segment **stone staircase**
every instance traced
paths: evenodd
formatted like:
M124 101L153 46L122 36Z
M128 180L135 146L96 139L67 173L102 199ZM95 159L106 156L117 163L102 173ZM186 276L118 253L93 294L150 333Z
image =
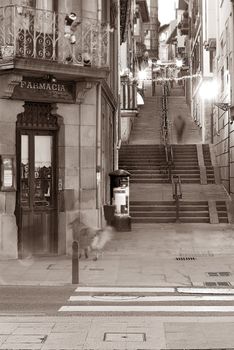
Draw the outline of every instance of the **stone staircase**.
M162 145L123 145L120 150L119 157L119 168L129 171L131 175L130 180L131 183L137 182L138 183L164 183L168 182L168 178L166 170L166 161L165 150Z
M171 223L176 222L176 203L172 198L172 189L168 178L165 149L163 145L138 144L140 145L123 145L120 150L119 155L119 168L129 171L131 175L130 180L130 199L132 190L141 192L140 200L130 200L130 214L132 218L132 223ZM199 161L198 163L197 145L173 145L174 163L172 170L172 175L180 176L182 185L183 198L180 202L180 222L187 223L229 223L226 200L219 200L219 194L213 196L208 192L209 197L202 196L197 192L193 194L191 185L200 187L199 191L204 192L206 185L201 186ZM208 185L215 183L213 166L212 165L209 145L202 145L202 153L207 174L207 181ZM164 200L151 200L160 197L155 192L154 187L162 185L170 195ZM187 189L186 185L190 186L189 191L186 196ZM162 187L157 191L163 191Z
M171 223L176 222L176 205L175 201L130 201L130 214L132 218L132 223ZM180 215L179 222L186 223L210 223L211 221L209 203L208 201L185 201L181 200L180 203ZM226 201L216 201L216 209L220 224L221 223L228 223L228 218L226 205Z
M140 145L123 145L120 150L119 157L119 167L130 172L131 175L130 182L149 183L167 183L168 179L165 150L162 145ZM174 162L172 169L172 175L180 176L182 183L200 183L200 169L199 165L196 145L172 145L173 150ZM215 183L214 170L211 161L209 145L202 145L207 178L207 183Z
M173 148L174 165L172 169L172 175L180 176L182 185L182 198L179 202L180 223L226 223L231 222L230 207L230 200L222 185L217 182L217 170L213 168L214 156L210 154L210 146L201 144L200 129L192 120L181 86L171 90L171 94L168 98L168 113L170 142ZM141 109L130 136L129 144L122 146L119 152L119 168L130 172L130 213L133 223L176 223L176 204L172 192L172 186L169 182L167 169L165 149L161 144L160 129L161 107L161 87L157 87L156 96L151 97L147 94L144 100L145 104ZM173 128L174 118L179 114L186 118L186 126L182 142L177 145L177 137Z
M183 183L200 183L200 168L199 168L197 152L196 145L173 145L174 164L172 172L172 175L175 175L180 176L182 184Z
M156 96L152 97L144 97L144 104L141 108L138 116L134 122L133 129L132 128L129 144L145 144L143 145L150 144L160 144L160 123L161 103L160 96Z
M203 144L202 146L203 152L204 164L206 168L207 183L209 184L211 183L215 183L214 168L212 165L210 153L210 149L208 144Z
M219 223L228 223L229 221L227 210L226 202L224 201L216 201L217 214L218 214Z

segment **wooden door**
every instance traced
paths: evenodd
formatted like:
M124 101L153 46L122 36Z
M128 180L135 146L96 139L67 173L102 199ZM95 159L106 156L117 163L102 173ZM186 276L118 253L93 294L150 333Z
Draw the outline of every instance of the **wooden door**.
M22 257L30 255L41 254L43 255L57 252L57 155L57 132L56 128L51 128L51 124L49 120L56 117L48 114L46 118L44 112L51 107L47 104L31 104L30 113L24 113L18 118L17 133L17 181L17 218L19 229L19 252Z

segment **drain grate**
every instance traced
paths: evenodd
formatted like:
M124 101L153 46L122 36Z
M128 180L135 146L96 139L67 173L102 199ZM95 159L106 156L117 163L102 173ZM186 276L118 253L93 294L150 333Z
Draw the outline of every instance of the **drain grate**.
M226 287L231 286L233 285L229 282L224 281L220 281L218 282L204 282L204 286L209 287Z
M232 274L229 272L209 272L206 274L210 277L228 277Z
M105 331L103 340L107 342L142 342L140 341L145 342L146 340L146 333L138 333L126 332L122 333L118 332L106 332Z
M232 275L231 274L230 272L219 272L219 275L223 277L228 276Z
M104 271L104 268L89 268L90 271Z
M192 256L179 256L181 257L176 257L176 260L179 261L193 261L197 259L196 257Z

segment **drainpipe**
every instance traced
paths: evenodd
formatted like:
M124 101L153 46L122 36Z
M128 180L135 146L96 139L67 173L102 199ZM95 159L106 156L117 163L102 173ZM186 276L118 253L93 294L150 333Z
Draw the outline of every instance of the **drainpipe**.
M101 4L102 6L102 2L103 1L99 0L97 2L97 17L98 21L100 21L101 23L102 17L102 8Z
M79 185L79 222L81 222L81 196L82 192L81 183L81 101L78 105L79 111L79 131L78 129L79 137L78 143L79 151L78 149L79 155L79 173L78 171L79 181L78 187Z
M100 82L97 86L96 93L96 98L97 102L96 106L96 208L98 212L98 227L102 226L102 214L100 209L101 201L101 190L103 181L101 181L101 178L103 174L102 169L102 138L101 129L102 131L101 125L102 121L101 108L101 86Z
M231 189L231 160L230 143L230 123L231 119L230 110L229 108L227 112L228 114L228 192L230 195Z
M121 124L120 103L120 86L121 88L120 81L120 66L121 62L120 57L120 0L116 0L117 6L117 14L118 12L117 21L117 91L118 95L117 104L117 108L115 117L116 125L116 140L114 140L114 170L118 170L118 160L119 154L118 150L120 149L121 143Z

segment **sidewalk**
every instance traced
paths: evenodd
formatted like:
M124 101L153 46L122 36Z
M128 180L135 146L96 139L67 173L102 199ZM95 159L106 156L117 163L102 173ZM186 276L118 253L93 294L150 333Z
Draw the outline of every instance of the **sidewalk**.
M204 282L227 281L234 285L234 242L233 225L187 224L141 225L134 225L131 232L116 232L115 237L109 244L102 258L95 263L91 257L86 260L80 260L80 285L142 286L204 286ZM26 316L8 315L0 317L0 350L15 350L19 349L42 350L156 350L169 349L232 349L234 342L234 316L209 316L209 312L203 316L155 316L148 314L141 313L137 316L112 315L80 316ZM1 285L62 285L71 283L71 259L67 257L47 257L49 258L0 261ZM223 277L209 277L208 272L229 272L231 276ZM176 260L188 257L195 260Z
M80 263L80 285L142 286L204 286L204 282L227 282L234 285L234 236L233 231L234 225L222 224L217 225L205 224L150 224L146 225L140 224L134 224L131 232L116 232L114 238L107 246L102 257L97 261L92 261L92 253L88 259L81 258ZM0 285L30 285L57 286L71 283L71 258L64 256L33 258L21 260L0 260ZM218 272L229 272L231 276L215 277L208 276L208 272Z
M172 317L84 317L75 317L69 318L65 317L57 318L51 317L43 318L23 317L14 318L0 318L0 328L1 332L0 341L0 350L26 349L35 350L113 350L150 350L173 349L232 349L234 342L234 317L222 317L217 320L213 317L182 317L178 318Z

